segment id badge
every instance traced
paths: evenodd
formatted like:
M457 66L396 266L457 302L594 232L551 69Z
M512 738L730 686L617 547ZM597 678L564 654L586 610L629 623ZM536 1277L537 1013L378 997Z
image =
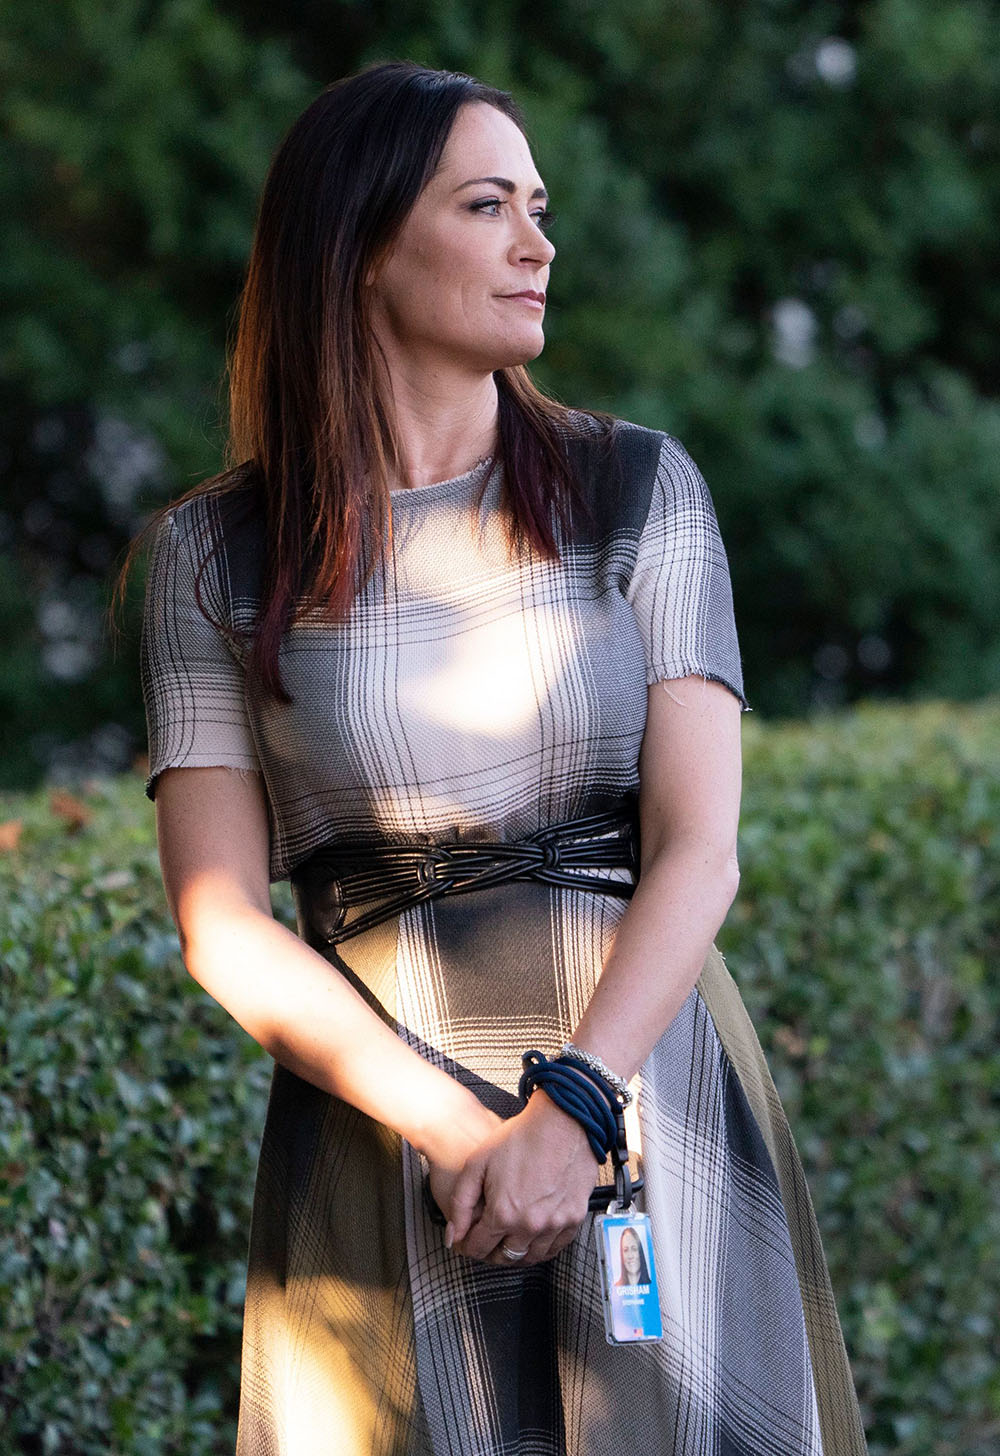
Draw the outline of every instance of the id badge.
M607 1341L612 1344L659 1340L663 1335L650 1222L647 1214L632 1211L595 1215L594 1224L597 1241L603 1307Z

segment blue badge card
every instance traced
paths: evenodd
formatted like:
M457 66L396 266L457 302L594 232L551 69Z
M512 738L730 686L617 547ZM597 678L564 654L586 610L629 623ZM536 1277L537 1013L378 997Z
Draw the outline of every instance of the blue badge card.
M647 1214L632 1212L601 1214L594 1219L601 1275L602 1298L607 1340L611 1344L658 1340L663 1334L650 1223Z

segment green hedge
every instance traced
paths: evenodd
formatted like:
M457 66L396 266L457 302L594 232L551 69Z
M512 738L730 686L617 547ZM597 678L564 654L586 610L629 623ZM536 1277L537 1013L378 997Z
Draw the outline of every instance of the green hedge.
M746 717L740 894L718 939L758 1029L801 1150L820 1220L874 1456L986 1456L1000 1430L1000 1378L992 1344L1000 1283L996 1272L1000 1062L996 966L1000 940L1000 701L975 705L874 706L790 727ZM0 821L22 820L18 847L0 853L0 1309L0 1450L73 1456L219 1456L233 1449L243 1274L253 1170L271 1062L183 972L158 880L151 812L137 777L83 786L80 810L45 793L0 799ZM288 915L286 887L279 887L277 913Z
M46 793L0 802L0 818L24 820L18 852L0 856L3 1030L0 1034L0 1306L3 1310L0 1400L6 1424L0 1451L51 1456L192 1456L233 1450L239 1331L253 1168L266 1099L270 1060L184 972L158 875L151 808L135 776L82 793L93 818L79 829L51 811Z
M803 1157L824 1236L873 1456L987 1456L1000 1434L1000 1374L995 1351L998 1293L1000 1130L997 963L1000 950L1000 699L971 707L942 703L897 707L866 705L818 724L780 728L746 721L740 891L719 941L758 1029Z

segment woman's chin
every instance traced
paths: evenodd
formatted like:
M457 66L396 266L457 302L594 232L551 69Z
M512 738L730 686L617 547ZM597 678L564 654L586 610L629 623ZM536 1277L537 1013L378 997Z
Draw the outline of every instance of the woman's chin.
M495 361L491 367L494 371L504 368L511 368L526 364L539 356L544 349L545 341L544 334L540 326L531 331L507 340L495 350Z

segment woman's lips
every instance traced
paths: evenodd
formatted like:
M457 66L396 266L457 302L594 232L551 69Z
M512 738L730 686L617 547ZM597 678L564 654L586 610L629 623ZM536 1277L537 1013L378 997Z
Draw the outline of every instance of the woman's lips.
M529 293L523 293L521 294L502 296L511 301L515 301L527 304L538 310L544 309L545 303L544 298L538 295Z

